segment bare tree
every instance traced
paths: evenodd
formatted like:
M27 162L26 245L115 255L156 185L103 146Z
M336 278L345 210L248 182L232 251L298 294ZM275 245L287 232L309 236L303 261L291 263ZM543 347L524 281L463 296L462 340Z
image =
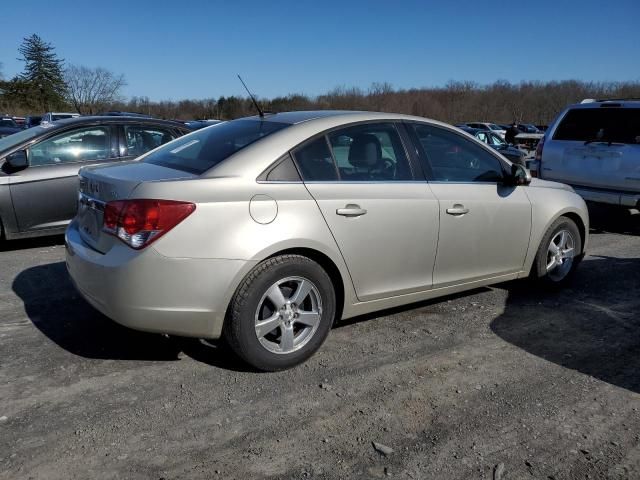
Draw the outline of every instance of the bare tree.
M65 79L67 86L67 101L81 114L94 114L108 106L121 100L121 90L126 84L124 75L117 75L110 71L99 67L94 69L83 66L78 66L70 65L65 72Z

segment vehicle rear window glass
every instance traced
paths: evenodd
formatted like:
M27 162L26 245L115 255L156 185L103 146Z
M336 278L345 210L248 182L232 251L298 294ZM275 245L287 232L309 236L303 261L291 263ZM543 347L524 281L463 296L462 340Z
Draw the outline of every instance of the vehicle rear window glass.
M586 108L569 110L560 123L554 134L554 140L587 141L598 141L631 144L640 144L640 108L598 107L600 108Z
M144 162L179 170L199 175L212 168L233 154L258 140L286 127L290 124L256 120L237 120L218 125L214 128L201 129L153 152L142 160Z
M125 155L132 156L138 156L147 152L176 138L176 135L166 129L154 126L130 125L125 125L124 130L126 145L126 151Z

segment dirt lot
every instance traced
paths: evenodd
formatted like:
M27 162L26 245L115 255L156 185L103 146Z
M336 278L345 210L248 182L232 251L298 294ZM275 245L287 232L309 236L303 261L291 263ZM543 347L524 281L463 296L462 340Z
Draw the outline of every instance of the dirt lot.
M590 252L571 288L554 294L540 292L525 283L510 283L351 321L333 330L324 347L307 364L287 372L264 374L248 371L220 347L195 341L178 341L131 331L111 323L77 297L66 276L61 238L9 244L0 257L0 479L204 478L429 478L448 479L489 478L640 478L640 215L592 233ZM390 448L385 455L373 448L373 441Z

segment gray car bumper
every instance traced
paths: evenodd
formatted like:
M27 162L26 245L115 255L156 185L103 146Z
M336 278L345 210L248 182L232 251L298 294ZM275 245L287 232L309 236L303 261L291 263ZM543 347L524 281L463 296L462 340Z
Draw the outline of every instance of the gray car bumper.
M131 249L124 244L115 246L105 255L86 246L81 237L74 221L69 227L65 236L67 268L76 288L91 305L116 322L137 330L202 338L216 338L220 336L227 306L237 283L250 262L241 260L170 258L161 255L151 247L138 251Z

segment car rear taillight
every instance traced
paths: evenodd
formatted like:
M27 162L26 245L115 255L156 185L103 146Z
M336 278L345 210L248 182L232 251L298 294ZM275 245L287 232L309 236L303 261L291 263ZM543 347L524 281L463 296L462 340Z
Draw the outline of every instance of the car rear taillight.
M166 200L144 199L133 199L108 202L105 207L103 219L103 231L117 237L134 249L142 249L169 231L191 214L196 208L194 203Z

